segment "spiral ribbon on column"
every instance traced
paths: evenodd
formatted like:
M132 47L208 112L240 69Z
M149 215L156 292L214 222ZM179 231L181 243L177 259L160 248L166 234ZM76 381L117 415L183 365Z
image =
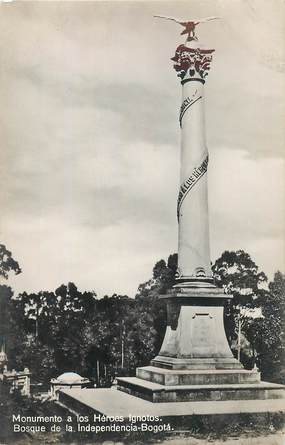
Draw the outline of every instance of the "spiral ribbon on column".
M183 117L187 110L195 103L199 100L202 99L202 96L195 98L197 91L196 89L196 91L194 94L192 99L189 97L186 98L183 102L181 106L179 118L180 127L182 127L182 123Z
M184 181L182 185L181 183L179 194L178 196L177 209L177 217L179 222L179 219L180 209L183 202L188 193L195 185L204 174L206 173L208 164L209 156L208 158L208 154L206 157L200 165L199 167L194 168L193 172L192 173L189 177L189 178Z

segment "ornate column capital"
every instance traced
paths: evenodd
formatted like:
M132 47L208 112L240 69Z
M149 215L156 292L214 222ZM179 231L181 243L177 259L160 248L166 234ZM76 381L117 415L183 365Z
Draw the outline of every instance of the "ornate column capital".
M188 81L195 80L205 83L205 79L208 74L210 68L210 64L212 60L212 53L216 50L212 49L208 49L194 48L181 44L176 48L175 56L170 59L174 61L174 68L177 72L177 76L181 78L181 83L183 84Z

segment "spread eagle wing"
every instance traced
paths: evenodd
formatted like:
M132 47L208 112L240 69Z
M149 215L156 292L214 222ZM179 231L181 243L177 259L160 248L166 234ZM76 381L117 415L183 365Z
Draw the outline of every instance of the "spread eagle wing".
M208 17L200 19L195 20L195 24L203 23L213 20L220 19L220 17L214 16L210 16L212 17Z
M157 15L154 15L154 17L173 21L181 25L186 26L187 23L193 23L196 25L200 23L204 23L213 20L220 19L220 17L214 16L212 16L200 19L187 19L189 20L175 18L173 17Z
M184 25L190 20L186 21L188 20L179 19L172 17L158 15L154 15L155 16L153 17L160 18L173 21L179 24Z

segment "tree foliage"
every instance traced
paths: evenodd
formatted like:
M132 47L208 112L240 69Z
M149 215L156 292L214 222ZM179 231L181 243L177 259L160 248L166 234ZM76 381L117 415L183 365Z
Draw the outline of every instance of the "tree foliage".
M252 333L248 335L251 339L257 352L257 358L264 378L281 383L285 383L285 294L285 275L278 271L275 273L274 280L269 283L269 292L267 292L266 297L262 299L261 303L262 317L260 320L253 320L251 324Z
M95 292L80 291L73 282L63 284L53 291L23 292L15 298L9 286L1 286L0 313L0 335L9 335L10 340L9 359L10 367L21 369L26 366L30 367L34 378L44 383L66 371L73 371L90 378L98 385L108 385L116 374L134 375L136 367L150 364L150 360L158 353L162 343L166 326L166 306L165 299L161 298L167 294L175 283L175 275L177 267L177 254L171 254L166 261L162 259L154 265L151 278L140 285L134 299L116 294L99 299ZM252 366L254 358L264 375L268 380L282 381L284 372L284 333L285 277L281 272L276 273L273 281L267 287L267 278L247 253L240 250L235 252L225 251L212 267L216 284L233 297L225 308L225 325L230 345L235 348L238 322L241 321L243 335L250 347L248 351L244 346L241 358L246 366ZM4 246L0 245L0 275L6 279L11 272L20 273L20 267Z
M13 273L17 274L21 273L21 270L17 261L12 257L12 253L2 244L0 244L0 274L3 278L8 279L10 271L11 272L15 272Z
M13 292L11 288L5 284L0 284L0 348L4 347L6 351L9 350L12 318L11 302L13 296ZM9 276L12 272L17 275L22 272L17 261L13 257L11 252L7 249L5 245L0 244L0 275L3 279L8 280Z
M239 319L244 325L247 321L247 319L251 312L260 307L260 303L264 298L266 293L264 287L267 281L266 275L262 272L251 258L250 255L242 250L236 251L226 251L217 259L212 268L215 284L224 289L225 293L231 295L232 299L228 301L225 307L225 327L229 342L232 344L237 338Z
M158 353L163 340L166 327L166 303L161 297L165 296L170 290L175 283L175 276L177 268L177 253L169 255L167 262L163 259L159 261L154 265L152 278L139 286L136 298L139 304L141 313L148 314L149 319L148 323L152 325L154 330L152 335L154 335L154 355Z
M267 277L258 267L246 252L240 250L236 252L225 251L213 266L213 273L217 285L224 288L226 293L231 294L233 297L225 307L225 326L230 345L235 347L238 333L238 323L241 323L242 334L250 346L250 351L243 348L241 358L244 364L249 367L257 364L261 371L263 378L278 382L284 382L284 370L285 365L284 352L285 338L284 334L285 318L285 276L280 272L276 273L273 281L267 286Z
M74 371L91 378L98 384L106 383L116 374L134 374L137 366L147 365L159 350L164 334L166 319L165 302L158 297L166 294L174 283L177 264L177 255L169 255L168 261L161 260L154 265L152 278L139 286L135 299L115 294L110 297L98 298L94 292L80 292L74 283L63 284L53 291L41 291L37 293L22 293L10 301L13 315L12 327L13 335L11 354L11 364L18 369L28 365L38 380L46 381L65 371Z

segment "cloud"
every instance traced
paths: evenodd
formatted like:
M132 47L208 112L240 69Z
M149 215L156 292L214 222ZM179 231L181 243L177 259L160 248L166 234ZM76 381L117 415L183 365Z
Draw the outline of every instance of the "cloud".
M154 262L177 250L176 202L179 177L180 130L178 123L181 87L169 60L181 38L175 24L152 19L154 13L189 16L189 2L74 2L22 2L1 5L0 26L1 100L0 115L2 147L1 152L1 239L11 249L25 272L14 279L15 289L37 290L54 287L70 279L83 288L95 289L101 294L116 291L133 295L139 283L149 278ZM262 2L267 14L264 18L258 2L213 2L193 2L191 11L195 16L222 15L223 21L201 26L198 34L216 50L206 87L207 132L211 163L209 173L212 259L216 258L225 249L243 248L253 255L257 263L271 275L275 269L284 267L283 245L284 241L284 165L282 160L284 143L284 101L279 99L283 84L280 24L281 10L278 1L269 6Z
M256 161L248 158L245 152L223 147L223 149L212 153L209 171L209 198L210 204L212 259L216 258L225 250L244 249L254 257L257 263L271 276L276 270L285 268L284 243L285 223L284 219L285 209L285 186L284 173L285 163L275 159L260 159Z

